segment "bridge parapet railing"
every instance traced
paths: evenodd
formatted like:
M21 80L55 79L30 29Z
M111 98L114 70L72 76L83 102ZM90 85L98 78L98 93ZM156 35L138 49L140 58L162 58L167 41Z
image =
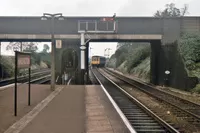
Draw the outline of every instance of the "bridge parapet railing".
M93 20L79 20L78 23L78 32L81 33L79 32L95 33L115 33L117 28L116 21L109 21Z

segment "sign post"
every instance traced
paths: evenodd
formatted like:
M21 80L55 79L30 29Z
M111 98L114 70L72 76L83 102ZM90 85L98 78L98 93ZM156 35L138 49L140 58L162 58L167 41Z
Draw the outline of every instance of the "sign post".
M14 98L14 115L17 116L17 77L18 69L24 68L28 68L29 70L29 78L28 93L28 104L30 107L30 81L31 75L30 77L31 65L31 57L30 53L21 52L15 51L15 83Z

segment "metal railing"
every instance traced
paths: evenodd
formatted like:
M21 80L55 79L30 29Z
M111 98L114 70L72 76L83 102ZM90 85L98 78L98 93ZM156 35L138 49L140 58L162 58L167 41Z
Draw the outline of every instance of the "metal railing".
M117 28L116 21L107 21L91 20L79 20L78 23L78 32L96 33L115 33Z

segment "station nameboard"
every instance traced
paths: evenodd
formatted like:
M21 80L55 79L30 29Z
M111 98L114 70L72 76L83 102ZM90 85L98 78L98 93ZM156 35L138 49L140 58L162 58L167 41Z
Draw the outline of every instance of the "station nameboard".
M18 59L17 64L18 62L17 66L18 64L18 68L29 68L31 63L31 60L30 55L22 54L18 54Z
M29 75L27 76L29 77L28 80L28 104L30 107L30 102L31 98L30 100L31 95L30 84L31 74L30 76L31 70L31 53L28 53L15 51L15 82L14 97L14 115L17 116L17 84L18 80L17 79L18 75L17 77L18 73L18 68L28 68Z

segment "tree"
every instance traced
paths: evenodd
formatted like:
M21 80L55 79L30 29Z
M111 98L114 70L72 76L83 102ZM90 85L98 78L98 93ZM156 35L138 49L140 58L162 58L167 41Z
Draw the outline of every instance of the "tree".
M24 51L29 52L36 52L38 49L37 45L39 44L32 42L31 42L29 43L25 46Z
M178 49L179 47L179 51L183 58L187 68L190 70L191 70L195 69L196 63L199 63L200 61L200 34L198 33L191 33L193 34L189 33L191 34L184 34L181 38L179 42Z
M183 16L188 13L188 5L185 4L184 7L180 9L176 8L174 3L169 3L171 4L166 4L165 7L166 8L162 11L157 10L155 14L154 13L154 17L179 17Z
M28 43L30 42L11 42L7 45L6 50L11 50L15 51L16 50L21 51L21 52L25 50L26 51L33 52L31 51L35 51L39 48L37 48L37 43L32 42Z
M48 52L50 48L49 45L45 44L43 46L43 53L47 53Z

